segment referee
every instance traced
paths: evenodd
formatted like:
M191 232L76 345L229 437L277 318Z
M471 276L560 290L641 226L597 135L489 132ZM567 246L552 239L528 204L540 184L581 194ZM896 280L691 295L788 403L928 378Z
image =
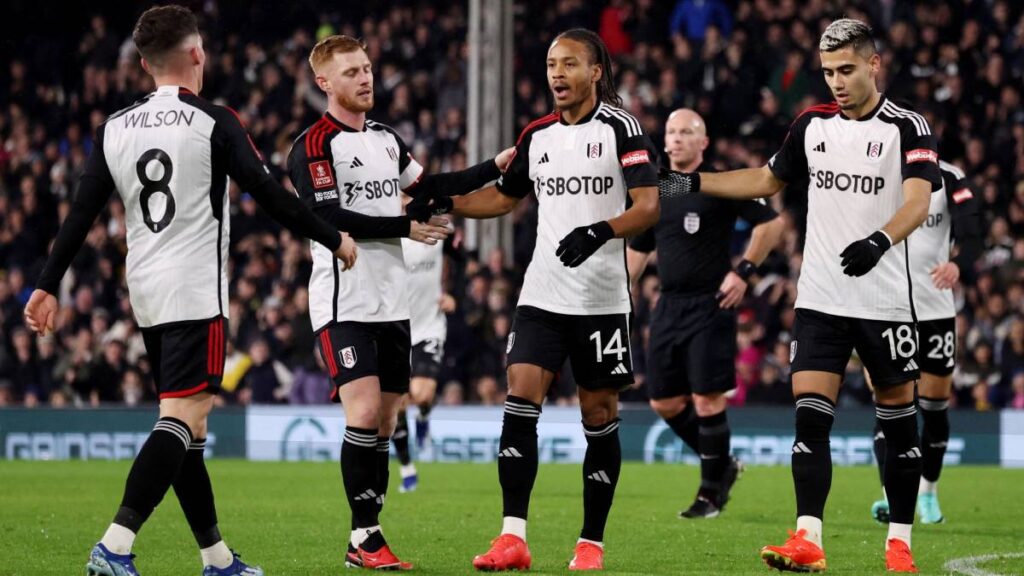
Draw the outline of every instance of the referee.
M747 282L782 235L783 222L764 200L731 200L697 194L663 198L660 222L632 240L626 255L631 280L636 281L657 247L662 294L652 319L648 349L648 388L651 407L701 459L701 484L693 504L678 515L684 518L712 518L718 516L728 500L729 491L740 471L739 461L729 457L730 433L726 413L726 392L735 388L736 312L746 291ZM701 168L709 141L703 119L691 109L678 109L668 116L665 129L665 151L673 171L694 172ZM732 270L729 249L737 216L754 225L751 240L742 260Z

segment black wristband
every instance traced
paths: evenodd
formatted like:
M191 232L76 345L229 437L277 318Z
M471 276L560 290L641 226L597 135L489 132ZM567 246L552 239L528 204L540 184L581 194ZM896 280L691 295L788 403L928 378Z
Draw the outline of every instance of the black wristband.
M746 259L742 259L737 265L734 272L741 277L745 281L749 281L749 278L757 272L757 265Z

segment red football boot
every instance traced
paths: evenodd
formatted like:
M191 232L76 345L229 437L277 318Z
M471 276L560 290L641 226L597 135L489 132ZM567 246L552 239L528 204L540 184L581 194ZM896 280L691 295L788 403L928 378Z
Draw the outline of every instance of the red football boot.
M568 569L572 571L577 570L603 570L603 548L592 543L588 542L581 542L576 545L574 557L570 562Z
M526 542L517 536L510 534L503 534L492 541L490 550L484 554L476 556L473 560L473 565L475 569L482 571L530 570L531 562L531 556Z
M781 571L808 572L823 572L826 568L826 561L823 549L805 538L806 530L801 529L795 532L789 531L790 537L783 546L766 546L762 548L760 555L767 565Z
M910 548L904 541L894 538L887 540L886 559L886 569L891 572L914 573L918 573L918 569L914 563Z

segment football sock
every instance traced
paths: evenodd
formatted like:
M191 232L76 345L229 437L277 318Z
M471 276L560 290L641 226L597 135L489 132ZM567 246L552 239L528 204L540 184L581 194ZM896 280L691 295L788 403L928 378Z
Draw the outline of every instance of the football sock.
M809 516L820 521L823 517L824 508L831 485L832 473L832 462L830 450L830 433L834 418L834 402L822 395L809 393L796 396L795 424L796 434L792 451L791 465L796 497L798 518ZM817 535L820 540L820 527Z
M530 496L536 478L538 467L537 424L542 409L539 405L522 398L510 395L505 401L503 422L498 455L498 472L503 498L503 516L527 519Z
M377 435L377 430L346 426L341 452L341 472L347 498L352 514L353 528L364 529L378 525L379 497Z
M904 404L888 406L876 405L876 415L882 427L886 440L886 458L884 470L885 487L890 507L890 522L898 524L912 524L914 519L916 496L920 481L922 462L918 433L917 412L914 402Z
M409 431L407 417L407 411L404 409L398 413L396 426L392 438L400 464L404 466L411 462L411 458L409 448Z
M198 545L201 550L213 547L221 538L218 527L212 487L204 458L206 438L194 440L190 445L177 476L173 483L173 488Z
M585 543L589 543L597 546L602 549L604 548L603 542L590 540L584 538L580 538L577 540L577 544Z
M692 402L687 402L685 408L678 414L670 418L665 419L666 423L685 444L696 454L700 454L698 419Z
M616 418L610 422L596 426L583 425L587 444L583 468L584 492L583 490L584 518L580 538L596 542L603 542L603 534L613 499L621 467L621 450L618 431L620 419Z
M377 473L379 502L378 509L378 514L383 509L389 482L389 461L390 439L387 437L377 437Z
M114 554L126 554L130 552L134 537L163 498L178 473L192 439L191 431L185 423L175 418L164 417L159 419L135 460L127 479L121 505L112 523L125 528L133 534L130 538L123 530L109 529L101 542Z
M723 476L730 462L729 456L730 444L730 431L726 411L709 416L698 418L699 430L699 441L701 465L701 482L699 494L717 506L721 505L719 498L721 492Z
M890 522L888 532L887 539L896 539L901 540L906 543L909 548L911 545L911 540L912 524L903 524Z
M878 469L880 485L884 486L884 469L886 453L886 446L885 435L882 429L880 422L876 417L873 440L873 449Z
M136 536L136 533L127 528L116 523L111 523L100 541L109 551L118 554L125 555L130 553Z
M923 420L921 443L922 461L922 486L927 481L925 492L934 492L934 487L940 476L950 434L950 429L948 413L948 398L935 398L919 397L919 404Z
M525 519L511 516L504 516L501 534L511 534L517 536L525 541L526 537L526 527L527 523Z
M201 558L204 566L213 566L217 568L222 569L229 567L234 562L234 555L222 539L211 546L200 549Z
M805 530L805 539L823 548L822 539L822 519L817 517L809 516L798 516L797 521L797 530Z
M350 544L355 548L363 547L363 549L372 552L378 551L384 542L380 525L376 525L364 528L353 529L350 536Z

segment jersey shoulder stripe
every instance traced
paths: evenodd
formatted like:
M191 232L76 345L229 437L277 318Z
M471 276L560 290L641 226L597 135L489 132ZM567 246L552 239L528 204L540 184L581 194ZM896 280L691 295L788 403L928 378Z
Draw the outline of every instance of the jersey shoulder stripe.
M324 116L310 127L305 133L304 142L307 158L317 158L327 156L324 145L325 139L332 134L340 131L340 127L338 126L328 118Z
M637 119L627 112L621 109L602 103L601 103L595 117L606 122L620 124L627 138L642 135L642 130L640 124Z
M816 105L809 107L800 112L791 124L795 126L799 121L808 121L812 118L817 117L830 117L839 113L839 108L838 103L831 103Z
M926 120L919 114L898 106L890 101L888 99L883 105L879 115L881 117L888 117L894 119L899 119L908 120L914 128L917 136L923 136L930 135L931 132Z
M149 94L141 99L126 107L109 115L105 122L109 122L139 107L148 102L152 94Z
M545 127L559 120L559 112L552 112L552 113L531 122L523 129L516 143L517 147L521 143L528 134Z
M966 177L965 173L957 166L940 159L939 163L940 169L942 172L951 174L954 180L960 180Z

